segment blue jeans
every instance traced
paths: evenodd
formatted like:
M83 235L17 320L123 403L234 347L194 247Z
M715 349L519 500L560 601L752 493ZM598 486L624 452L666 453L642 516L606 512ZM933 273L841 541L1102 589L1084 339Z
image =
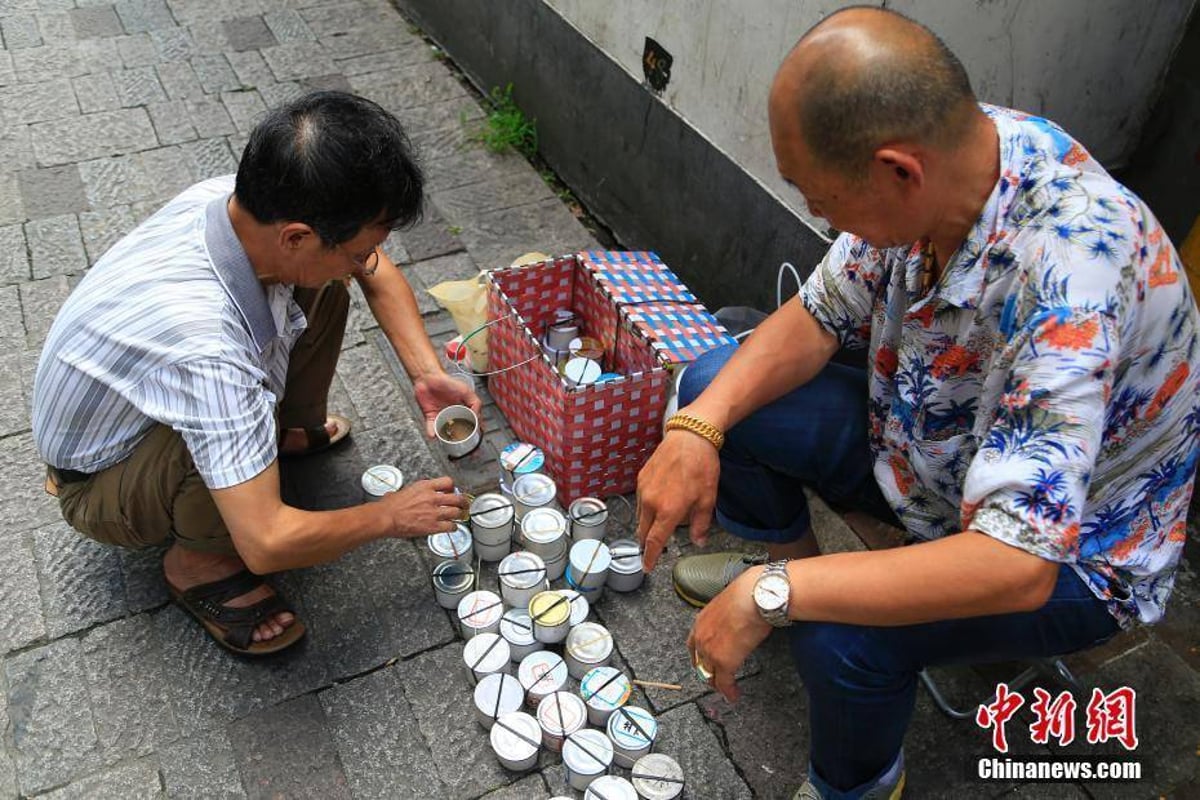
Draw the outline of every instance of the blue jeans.
M856 798L872 786L896 761L913 711L918 672L928 666L1006 661L1060 655L1096 645L1114 636L1118 629L1116 621L1069 566L1062 565L1052 598L1038 611L951 620L908 626L880 627L830 623L798 623L790 628L792 656L809 694L811 738L810 777L826 798ZM874 479L867 430L867 384L865 371L831 362L815 379L759 410L728 431L722 452L716 516L723 528L740 537L763 542L789 542L810 534L809 510L801 487L808 486L829 501L895 520ZM737 348L730 346L707 353L685 371L680 388L680 406L690 403L708 384Z

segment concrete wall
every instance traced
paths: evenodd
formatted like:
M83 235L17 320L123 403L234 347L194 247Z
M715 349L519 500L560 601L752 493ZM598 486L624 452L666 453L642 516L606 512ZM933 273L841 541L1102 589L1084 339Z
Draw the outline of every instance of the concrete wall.
M1194 0L895 0L881 3L928 25L963 60L980 99L1048 116L1063 125L1107 165L1120 166L1131 155ZM804 213L799 198L776 175L767 129L766 96L775 68L803 31L832 11L852 3L821 0L542 0L638 80L643 80L642 55L646 35L658 41L674 58L670 81L661 100L799 213Z

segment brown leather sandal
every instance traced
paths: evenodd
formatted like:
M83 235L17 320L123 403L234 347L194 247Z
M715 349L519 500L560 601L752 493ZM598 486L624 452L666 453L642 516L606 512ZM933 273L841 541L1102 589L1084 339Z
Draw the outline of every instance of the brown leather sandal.
M296 429L281 429L279 440L280 448L277 455L281 459L292 459L305 457L327 450L346 439L351 431L351 423L349 419L342 415L331 413L326 417L326 423L303 429L307 437L307 446L300 450L286 452L282 450L282 443L287 431ZM336 429L335 433L331 435L326 428L327 423L333 423Z
M276 653L294 644L306 634L306 627L298 618L279 635L266 641L256 642L252 639L255 628L277 613L292 611L277 593L254 604L238 608L223 604L265 584L263 579L247 570L242 570L231 576L182 591L166 581L172 598L201 623L215 641L227 649L238 654L255 656Z

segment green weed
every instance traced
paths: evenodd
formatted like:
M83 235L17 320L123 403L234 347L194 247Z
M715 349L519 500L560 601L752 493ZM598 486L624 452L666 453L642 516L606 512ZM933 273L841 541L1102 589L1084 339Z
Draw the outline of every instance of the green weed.
M534 156L538 145L536 121L526 117L512 98L513 86L510 82L505 88L495 87L490 91L489 100L492 107L481 127L473 134L473 139L482 143L492 152L503 153L511 148L528 157Z

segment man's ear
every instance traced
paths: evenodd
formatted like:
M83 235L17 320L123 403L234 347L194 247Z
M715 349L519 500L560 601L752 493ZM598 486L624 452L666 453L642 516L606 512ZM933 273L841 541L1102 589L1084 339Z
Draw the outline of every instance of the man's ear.
M873 162L876 169L885 179L896 183L903 189L920 189L924 184L926 179L923 162L919 154L904 148L890 146L881 148L874 153Z
M316 238L316 233L309 225L299 222L290 222L282 225L279 230L277 239L280 246L286 253L293 254L307 246Z

